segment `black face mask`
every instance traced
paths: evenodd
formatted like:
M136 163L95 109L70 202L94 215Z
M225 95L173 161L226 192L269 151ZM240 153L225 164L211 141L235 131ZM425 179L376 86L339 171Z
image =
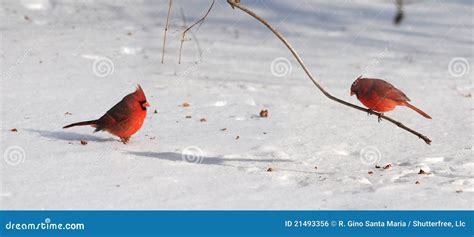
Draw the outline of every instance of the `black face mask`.
M146 111L147 109L145 105L144 104L148 101L141 101L139 102L142 109L142 110Z

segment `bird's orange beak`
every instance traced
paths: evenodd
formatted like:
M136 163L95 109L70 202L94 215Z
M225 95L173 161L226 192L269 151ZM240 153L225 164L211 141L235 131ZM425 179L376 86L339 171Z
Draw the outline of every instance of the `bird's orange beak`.
M145 107L150 107L150 106L149 102L146 102L142 105Z

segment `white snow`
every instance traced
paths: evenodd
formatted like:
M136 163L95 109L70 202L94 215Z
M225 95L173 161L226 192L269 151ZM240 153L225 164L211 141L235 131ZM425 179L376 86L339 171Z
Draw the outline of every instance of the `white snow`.
M411 1L406 7L405 19L399 27L392 24L395 8L391 1L331 1L315 0L293 1L242 1L281 31L294 46L312 72L326 89L340 98L359 104L355 97L349 97L350 84L360 75L385 79L405 92L414 104L432 116L434 120L428 120L407 108L399 108L387 114L431 138L434 142L429 146L413 135L385 121L378 123L377 118L330 101L314 87L287 49L262 25L239 10L232 10L225 1L218 0L208 19L198 30L188 34L183 50L182 63L177 64L182 24L181 7L188 26L206 12L210 1L174 1L164 64L160 64L167 0L117 1L78 1L0 0L1 62L1 185L1 209L472 209L474 193L473 126L473 3L468 0L446 1ZM151 105L143 127L126 146L108 133L92 133L93 127L80 127L63 130L62 125L98 118L139 83L143 87ZM268 109L268 118L258 116L262 109ZM420 169L431 173L426 175L417 174Z
M24 8L25 8L29 10L48 10L52 8L52 4L50 0L22 0L20 1Z

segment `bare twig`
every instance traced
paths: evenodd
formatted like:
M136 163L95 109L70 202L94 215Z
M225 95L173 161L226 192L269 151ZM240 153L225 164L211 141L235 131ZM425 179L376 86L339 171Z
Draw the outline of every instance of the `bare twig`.
M163 65L164 61L165 51L166 42L166 38L169 25L169 19L171 11L172 4L172 0L169 0L169 5L167 17L166 22L164 36L163 43L162 54L162 58L161 62Z
M202 51L199 40L193 32L194 31L191 31L189 32L192 38L193 38L193 42L195 42L198 50L199 56L199 61L202 57ZM183 9L181 6L180 11L182 18L183 23L182 30L185 30L187 28L186 25L186 17L184 13Z
M425 141L425 143L429 145L431 141L428 137L412 129L393 119L382 114L356 105L345 101L334 96L328 92L318 83L304 63L297 52L294 49L285 37L269 24L268 22L246 7L240 4L240 0L226 0L233 8L235 7L243 11L249 15L253 17L263 24L275 34L277 38L281 40L283 44L287 47L298 62L301 66L307 75L313 83L324 95L330 99L339 103L358 110L363 111L367 113L372 115L376 115L378 118L382 118L413 134Z
M213 6L215 2L215 0L212 0L212 2L208 10L204 16L200 19L185 30L183 31L181 41L179 53L179 60L178 62L180 65L182 52L182 47L185 40L185 36L186 34L191 28L200 23L202 24L206 18L209 14L212 9Z
M395 5L396 3L397 10L396 15L393 22L394 22L395 25L399 25L403 19L404 17L403 4L403 0L396 0Z

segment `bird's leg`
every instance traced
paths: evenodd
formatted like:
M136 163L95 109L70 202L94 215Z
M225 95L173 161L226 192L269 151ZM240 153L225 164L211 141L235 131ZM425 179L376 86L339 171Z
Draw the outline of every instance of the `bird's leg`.
M380 123L382 121L382 117L380 116L383 116L383 113L379 113L378 116L378 122Z
M120 137L120 141L125 144L127 144L129 142L130 138L131 137Z
M375 114L375 111L374 110L369 108L367 111L368 112L368 116L371 115ZM378 122L380 123L382 120L383 113L378 113Z

